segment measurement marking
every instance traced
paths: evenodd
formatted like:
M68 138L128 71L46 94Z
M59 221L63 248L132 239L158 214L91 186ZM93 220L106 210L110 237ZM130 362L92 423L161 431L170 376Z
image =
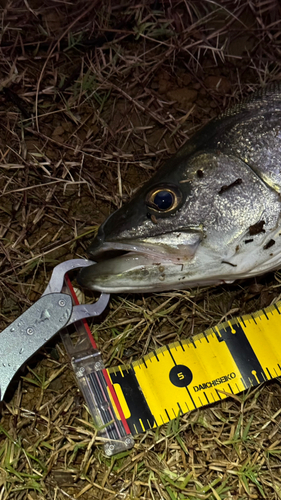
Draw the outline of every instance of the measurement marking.
M209 343L208 337L205 332L204 330L203 334L207 342Z
M280 311L277 305L275 304L273 304L273 305L277 311L280 316Z
M183 415L183 411L181 407L179 402L177 402L177 404L182 415Z
M149 354L145 354L142 358L131 364L122 365L108 370L111 381L117 377L120 382L122 391L131 375L130 370L141 374L144 378L144 384L152 383L153 371L144 374L143 366L148 369L148 359L153 364L155 358L160 363L159 368L164 371L169 371L170 361L165 357L168 350L172 360L173 368L178 374L181 370L179 359L184 360L183 363L187 362L189 355L196 359L194 351L187 353L187 347L199 348L198 354L201 355L200 346L197 346L198 341L208 349L212 347L211 339L226 343L233 361L237 366L236 374L237 378L224 385L226 391L230 394L237 394L250 387L257 386L265 381L281 375L281 361L270 367L261 364L263 359L263 354L260 355L261 361L257 356L255 349L257 339L252 340L251 327L255 332L255 326L251 324L252 320L256 326L261 321L259 327L262 331L265 326L264 316L270 321L269 314L274 316L273 320L277 318L275 310L281 317L281 301L251 315L242 316L219 325L213 329L209 329L188 339L183 339L153 351ZM143 412L141 405L134 418L136 425L131 421L130 427L136 434L163 424L185 413L225 398L226 394L220 394L218 389L214 387L209 388L204 385L205 390L195 393L193 386L186 384L187 395L173 403L176 407L170 406L168 410L159 405L157 412L158 422L147 413ZM272 333L267 325L264 333L266 341ZM244 331L247 327L250 332L249 339ZM211 362L208 358L206 350L207 360L205 370ZM210 347L204 344L204 339L210 343ZM269 363L273 362L268 351ZM144 398L142 405L148 404ZM161 377L158 372L159 380L161 385ZM179 360L175 360L177 353ZM201 394L206 401L202 401ZM160 415L159 410L165 412ZM160 353L162 353L162 358L160 361ZM192 408L187 404L191 402ZM185 411L181 405L186 406ZM144 420L139 419L140 414ZM184 355L180 358L182 351ZM137 366L140 372L136 371ZM261 351L258 341L258 346Z
M180 339L179 342L179 343L183 351L185 352L184 346L183 345Z
M171 352L169 345L167 345L167 349L175 365L177 365L177 364L174 358L172 353Z
M241 381L244 386L245 389L249 388L248 387L244 381L244 380L241 376ZM238 385L236 383L236 385L238 389Z
M197 407L194 401L188 388L187 386L186 389L191 400L194 406L194 408L198 408Z
M262 310L264 314L267 319L268 321L269 319L265 309L262 309Z
M243 325L246 329L247 327L244 321L243 316L240 316L237 318L239 322L240 321L242 324L243 322Z
M159 362L159 359L157 354L155 350L154 349L153 353L158 362Z
M221 342L223 340L222 337L222 336L218 328L219 327L214 327L216 328L212 328L213 331L218 341Z
M222 399L220 395L220 394L216 388L215 390L217 394L217 396L219 399L220 401Z
M266 366L266 369L270 377L271 379L272 377L272 376L268 368Z
M162 424L166 423L165 422L162 416L163 415L160 415L161 421L162 419Z
M232 323L231 321L226 322L228 323L230 329L232 334L236 334L236 330L234 329L234 325L238 324L235 322ZM226 329L225 330L226 332Z
M233 391L230 383L228 383L228 386L232 394L234 394L234 392Z
M139 421L141 426L144 432L146 430L141 418L139 418Z
M190 339L190 340L194 348L197 348L197 345L196 347L195 342L192 336Z
M204 390L203 393L207 401L207 404L210 404L210 402L208 398L206 393L205 392Z
M158 421L157 423L156 421L156 417L155 419L153 415L154 421L154 422L152 426L147 418L147 422L149 426L150 424L150 429L153 429L154 426L159 427Z

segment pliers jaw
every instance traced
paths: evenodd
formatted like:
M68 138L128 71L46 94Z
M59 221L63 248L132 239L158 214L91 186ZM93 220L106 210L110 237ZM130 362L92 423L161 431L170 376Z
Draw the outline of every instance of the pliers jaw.
M77 259L67 261L55 267L48 285L41 298L4 330L0 334L0 402L3 398L12 379L21 366L25 364L29 358L35 354L40 348L62 329L79 320L93 316L97 316L101 314L107 306L109 299L109 294L102 294L96 303L87 305L85 304L73 305L72 297L67 293L63 292L64 280L66 273L72 270L92 265L94 262L81 259Z
M73 259L66 261L59 264L53 269L51 277L49 282L45 290L42 295L43 296L47 294L54 293L58 293L62 291L64 284L64 279L66 274L71 271L77 269L88 267L95 263L95 262L83 259Z
M65 275L72 270L84 268L91 266L96 263L95 262L83 259L72 259L64 262L56 266L53 271L49 283L42 296L52 293L57 293L62 291L64 284ZM94 317L102 314L106 307L109 301L110 295L102 292L97 302L93 304L81 304L73 306L72 314L67 324L68 325L85 318Z

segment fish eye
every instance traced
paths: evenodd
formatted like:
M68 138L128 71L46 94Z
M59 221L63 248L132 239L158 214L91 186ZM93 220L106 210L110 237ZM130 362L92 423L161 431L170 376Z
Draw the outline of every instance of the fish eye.
M146 205L150 208L158 212L163 213L167 213L172 211L178 207L180 203L182 198L180 190L175 186L168 186L162 185L164 186L159 186L155 188L148 193L146 197Z

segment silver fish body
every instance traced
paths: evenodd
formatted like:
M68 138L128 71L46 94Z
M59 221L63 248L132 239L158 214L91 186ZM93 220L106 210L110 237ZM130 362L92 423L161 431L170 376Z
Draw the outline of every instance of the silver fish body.
M90 258L101 262L81 271L77 281L84 287L108 293L130 291L145 292L192 287L196 285L219 284L264 273L281 266L281 95L281 85L274 85L260 92L209 123L180 149L176 155L167 161L137 193L132 200L114 213L103 223L89 250Z

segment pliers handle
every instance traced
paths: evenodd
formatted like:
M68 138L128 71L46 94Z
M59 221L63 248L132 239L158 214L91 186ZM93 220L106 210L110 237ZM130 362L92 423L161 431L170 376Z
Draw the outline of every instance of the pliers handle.
M63 287L65 274L70 271L95 264L94 262L81 259L75 259L73 260L65 261L54 268L49 284L40 299L36 302L27 310L3 331L0 334L0 401L3 400L6 391L12 379L20 367L48 341L63 328L79 320L86 318L100 315L106 307L110 296L103 292L97 302L93 304L87 304L73 305L72 298L70 295L61 291Z

